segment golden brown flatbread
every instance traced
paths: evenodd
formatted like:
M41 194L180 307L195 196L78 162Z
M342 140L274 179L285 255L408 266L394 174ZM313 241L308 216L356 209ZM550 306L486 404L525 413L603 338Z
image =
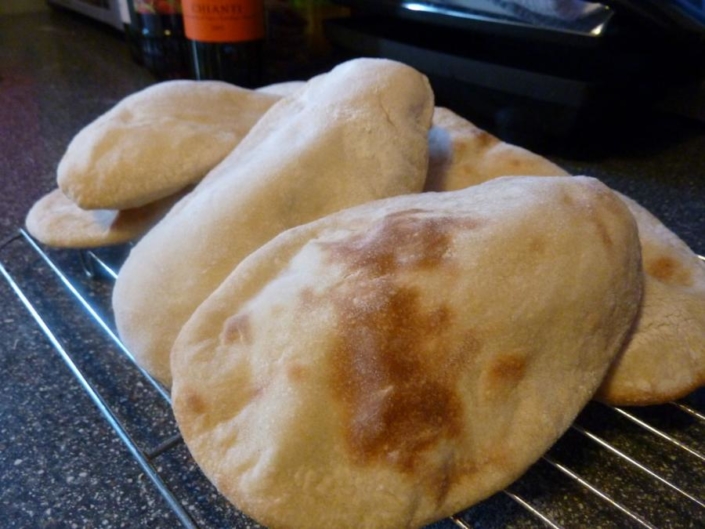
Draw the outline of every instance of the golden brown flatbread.
M392 529L421 527L476 503L513 482L553 444L592 396L626 336L639 306L642 279L637 228L625 205L607 188L592 178L502 178L458 192L409 194L352 208L287 231L251 254L197 310L180 333L172 354L174 411L188 448L205 473L236 506L266 526L291 528Z
M284 230L350 206L393 195L421 192L425 178L427 163L427 137L433 110L433 94L427 79L413 68L389 60L361 59L345 62L330 72L307 83L306 87L273 106L235 150L135 246L120 272L112 297L119 334L142 366L166 385L170 384L169 353L175 337L189 316L245 256Z
M163 217L174 204L184 195L185 191L166 197L141 207L125 210L83 210L64 195L58 188L41 197L32 207L26 218L26 230L40 242L49 246L64 248L91 248L121 244L138 239Z
M699 387L705 385L705 265L691 249L652 214L632 199L621 195L637 222L639 228L645 277L643 302L637 324L625 349L614 364L597 394L598 399L614 405L643 405L660 404L683 397Z
M279 96L243 89L224 82L176 80L158 83L126 97L110 110L85 127L73 138L59 164L57 174L58 185L69 198L83 209L127 209L141 206L172 194L189 185L197 182L232 150L266 111L278 100Z
M443 107L437 107L434 112L433 125L429 134L429 168L425 191L451 191L461 189L487 181L497 177L514 175L529 176L567 176L569 173L548 160L523 148L504 142L448 109Z
M643 405L660 404L682 397L705 384L705 266L686 244L649 212L627 196L618 194L625 202L635 218L639 228L645 276L645 291L638 324L634 329L629 343L614 365L597 395L598 399L614 405ZM436 108L429 140L429 172L426 189L440 191L460 189L498 177L515 174L545 176L567 175L564 170L545 159L524 149L504 143L448 109Z

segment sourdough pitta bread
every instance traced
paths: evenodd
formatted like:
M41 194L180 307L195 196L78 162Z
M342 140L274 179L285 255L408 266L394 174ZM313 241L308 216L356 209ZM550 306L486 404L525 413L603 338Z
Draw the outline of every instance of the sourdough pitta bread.
M641 244L645 279L643 302L637 324L626 348L613 365L597 395L598 399L614 405L647 405L664 403L684 396L705 384L705 265L689 247L654 216L632 199L621 195L638 223Z
M179 335L172 355L174 412L188 447L203 471L236 506L266 526L287 528L392 529L419 527L470 506L513 482L554 443L592 396L627 333L638 308L642 275L636 226L625 205L599 181L586 178L525 178L502 178L461 191L410 195L363 205L287 231L248 257L198 309Z
M79 132L70 143L58 167L58 185L69 198L83 209L125 209L138 207L172 194L189 185L197 182L229 153L279 97L240 88L223 82L177 80L158 83L129 96Z
M83 210L64 195L59 189L55 189L38 200L29 211L26 220L26 227L29 233L40 242L49 246L65 248L91 248L121 244L135 240L145 233L160 220L185 192L177 193L141 207L125 210Z
M434 110L433 125L429 134L429 170L425 187L425 191L451 191L461 189L487 181L497 177L517 175L528 176L567 176L569 173L546 159L525 149L502 141L446 108L438 107Z
M609 373L597 396L601 400L614 405L646 405L664 403L684 396L705 383L705 266L687 245L644 208L626 196L620 195L634 216L639 227L645 276L644 296L639 319L628 345ZM429 138L429 172L426 190L457 190L500 176L518 174L555 176L568 174L550 162L524 149L503 143L447 109L436 108Z
M166 385L170 384L169 353L175 337L192 313L245 256L284 230L350 206L393 195L421 192L425 178L427 163L427 137L433 110L433 94L427 79L413 68L388 60L360 59L344 63L325 75L308 82L304 89L280 101L261 119L239 146L135 246L120 272L112 297L119 334L142 366Z

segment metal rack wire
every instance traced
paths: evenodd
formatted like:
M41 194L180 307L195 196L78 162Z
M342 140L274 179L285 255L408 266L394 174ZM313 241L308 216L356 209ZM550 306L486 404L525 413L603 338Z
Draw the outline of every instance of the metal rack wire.
M433 529L513 527L662 527L705 527L705 391L701 390L680 401L661 406L631 409L590 403L558 443L518 481L504 491L463 512L433 525ZM76 252L44 249L25 232L21 231L0 246L0 272L79 383L184 528L226 527L247 528L259 527L222 498L205 479L187 453L171 413L169 392L137 365L116 334L110 312L110 291L128 248ZM85 332L103 344L101 357L87 356L61 325L66 310L73 310L85 322Z

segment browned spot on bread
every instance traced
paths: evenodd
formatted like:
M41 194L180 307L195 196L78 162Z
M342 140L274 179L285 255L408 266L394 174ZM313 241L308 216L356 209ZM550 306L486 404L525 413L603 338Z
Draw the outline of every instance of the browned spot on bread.
M187 390L181 396L181 400L183 404L183 407L188 413L196 415L201 415L207 411L207 405L203 398L196 392L192 390Z
M240 342L251 343L251 324L249 316L243 313L238 313L227 319L224 326L223 337L225 343L232 343L238 341Z
M605 247L610 248L614 245L612 238L607 227L601 218L597 214L593 214L591 217L592 222L596 228L597 232Z
M647 274L664 283L683 286L690 286L692 283L692 275L688 270L682 267L678 261L668 256L663 255L654 259L650 259L645 262L645 266Z
M517 168L522 167L522 161L516 158L509 158L506 162L511 171L513 171Z
M494 360L490 365L488 371L490 380L503 384L513 384L518 382L523 378L526 367L525 359L521 355L515 354L505 354Z
M530 253L536 255L540 255L544 253L546 249L546 242L544 238L538 236L534 236L529 239L528 244L528 248Z
M305 367L297 363L293 363L286 366L286 372L288 379L293 382L298 383L304 381L307 377L308 372Z
M428 269L437 267L442 263L450 247L452 230L463 229L473 229L482 225L484 221L469 218L455 219L448 217L422 217L423 211L414 209L403 211L388 215L372 230L341 242L324 243L324 247L328 250L331 260L344 263L351 269L362 269L379 276L389 274L402 269Z
M503 400L509 397L520 382L524 378L526 370L526 365L525 356L520 353L503 353L490 361L482 372L480 384L482 394L484 398L495 402Z
M488 148L493 145L499 143L498 138L484 130L478 128L473 131L473 141L477 149L484 149Z
M336 301L340 315L338 339L333 354L332 390L341 407L344 420L343 435L352 460L362 465L373 463L390 465L403 472L413 472L421 467L425 452L438 444L460 437L463 431L463 405L456 388L458 378L463 371L456 355L468 352L448 352L438 347L454 316L443 306L423 310L416 289L396 286L391 280L378 281L352 303L341 298ZM454 474L450 470L435 474L434 490L448 491ZM476 348L478 344L468 338L468 350Z
M434 493L444 496L457 480L458 470L455 462L446 468L436 462L427 469L429 454L436 448L452 444L463 435L463 401L457 390L459 378L473 365L472 359L483 346L469 329L463 336L451 338L455 314L441 302L429 303L417 288L400 284L400 272L412 271L422 275L444 265L444 273L453 269L451 261L453 237L463 230L475 229L485 224L484 219L439 217L422 210L414 209L388 215L372 229L322 246L330 262L346 267L355 279L347 282L332 298L337 316L336 339L332 352L331 390L342 415L342 433L350 459L361 466L370 464L390 466L401 472L427 475Z

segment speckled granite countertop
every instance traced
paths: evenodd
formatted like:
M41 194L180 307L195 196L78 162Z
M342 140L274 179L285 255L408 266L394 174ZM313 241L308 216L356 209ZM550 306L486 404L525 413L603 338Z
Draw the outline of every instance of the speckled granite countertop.
M177 519L104 420L5 280L0 282L0 374L0 523L1 527L176 527ZM126 95L155 82L149 74L131 61L120 35L66 12L0 16L0 242L15 235L32 203L55 186L55 168L73 134ZM644 115L640 122L608 130L585 156L551 155L572 172L596 176L645 205L699 253L705 255L705 127L665 115ZM28 289L39 291L54 302L51 309L61 339L78 352L100 387L115 395L114 404L133 426L131 434L141 443L155 447L175 434L167 406L118 360L95 361L109 346L74 315L59 288L42 286L47 279L38 260L6 246L0 260L12 262L17 274L31 278ZM223 507L212 491L197 481L174 481L175 489L186 489L191 496L187 508L203 526L252 525ZM518 512L515 503L498 497L465 517L474 527L541 526ZM647 496L638 511L654 515L660 526L697 526L705 517L702 510L690 508L674 522L668 514L679 509L663 505ZM575 507L570 515L555 514L563 525L585 527L577 513L595 500L580 501L581 493L563 487L533 499L540 504L559 496ZM684 420L675 425L659 416L655 420L705 453L703 427ZM196 473L181 445L155 464L180 476ZM686 485L703 497L703 462L696 459L682 470L683 476L693 472L694 482ZM97 284L89 294L99 305L109 298L109 285ZM599 409L586 412L584 423L606 428ZM633 526L634 520L605 523L601 526ZM68 255L59 254L69 270L77 266ZM638 505L641 492L624 487ZM615 443L619 443L625 427L616 425ZM554 483L550 471L534 478ZM151 418L148 426L140 422L145 409ZM548 501L544 508L551 513L555 505ZM532 496L519 485L515 492ZM693 399L702 408L702 397L697 395Z

